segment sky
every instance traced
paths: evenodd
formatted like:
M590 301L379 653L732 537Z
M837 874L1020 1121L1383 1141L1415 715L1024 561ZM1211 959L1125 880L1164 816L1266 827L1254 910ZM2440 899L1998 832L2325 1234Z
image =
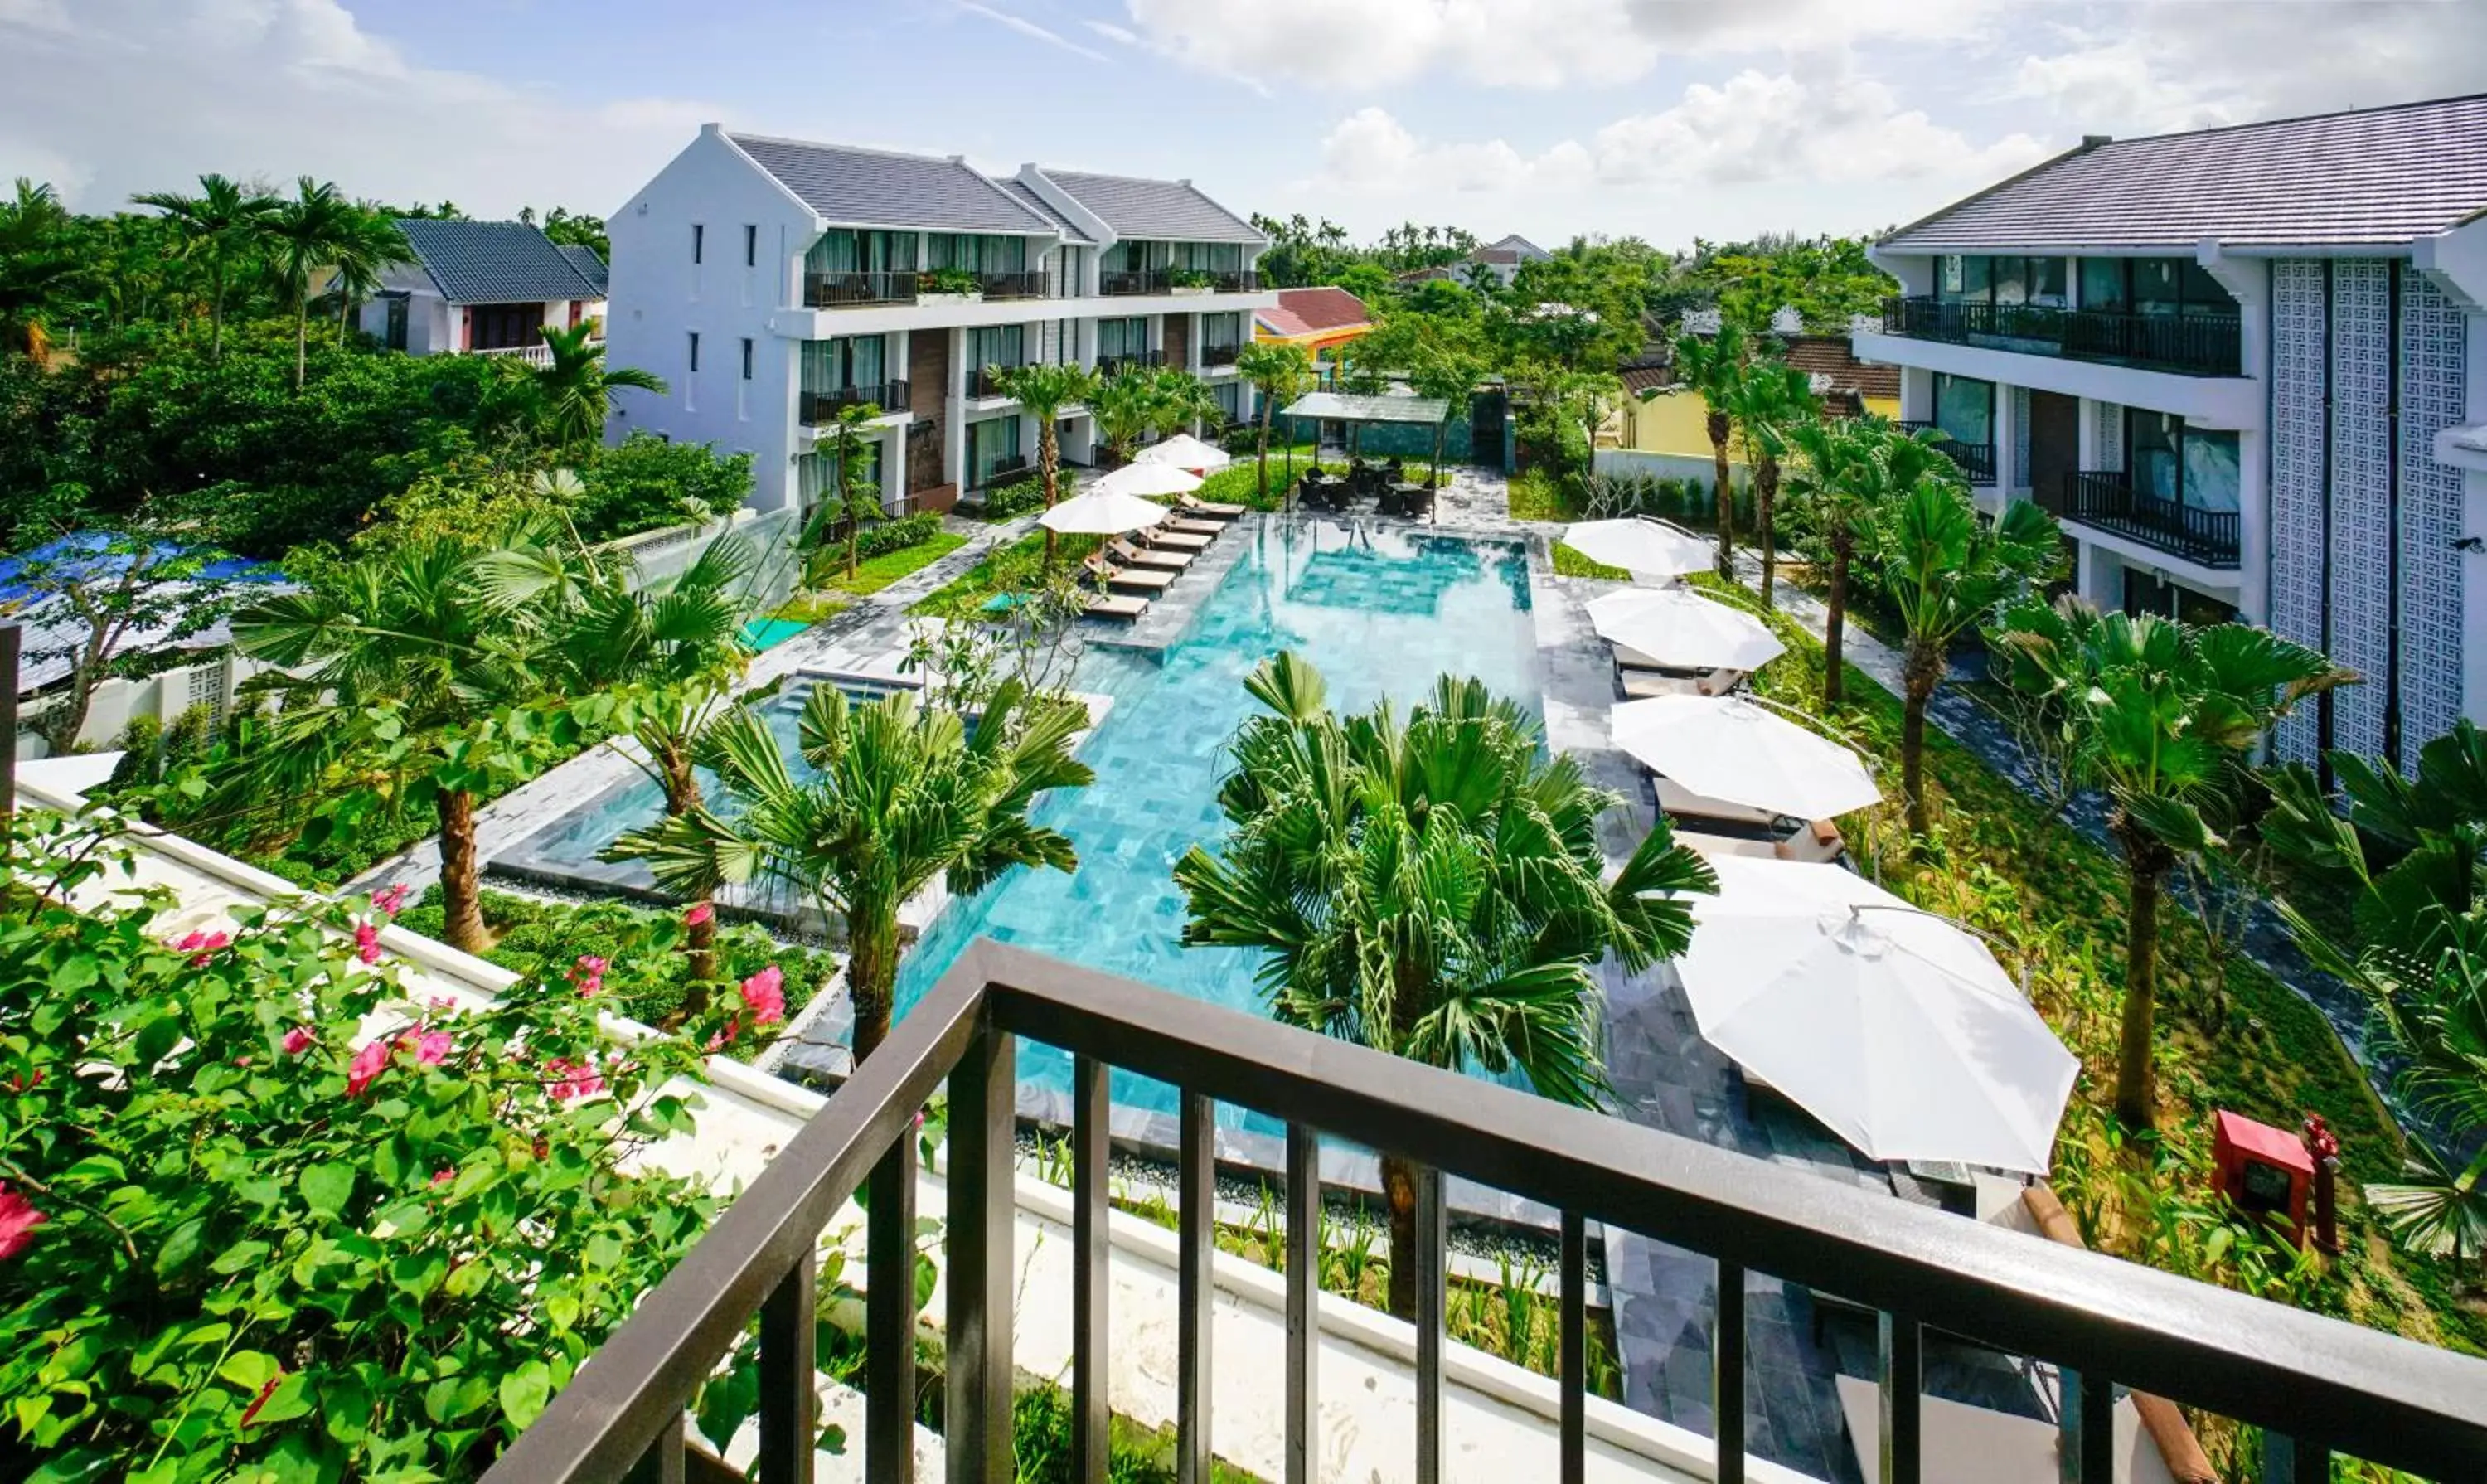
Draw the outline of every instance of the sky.
M1027 161L1191 180L1234 210L1331 217L1360 239L1406 219L1560 244L1577 235L1637 236L1665 248L1774 231L1860 233L1911 219L2100 132L2117 137L2487 91L2487 0L0 0L0 176L50 181L75 209L109 210L134 191L182 187L203 171L285 183L307 172L368 199L456 203L474 215L509 215L524 205L608 213L712 119L747 131L951 154L999 172Z

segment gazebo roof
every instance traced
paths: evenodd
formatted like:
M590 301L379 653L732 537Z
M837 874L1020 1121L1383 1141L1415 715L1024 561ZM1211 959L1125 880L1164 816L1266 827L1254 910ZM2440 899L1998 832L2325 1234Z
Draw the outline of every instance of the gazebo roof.
M1447 404L1443 400L1393 395L1359 395L1313 391L1284 409L1281 415L1293 418L1373 423L1439 424L1447 413Z

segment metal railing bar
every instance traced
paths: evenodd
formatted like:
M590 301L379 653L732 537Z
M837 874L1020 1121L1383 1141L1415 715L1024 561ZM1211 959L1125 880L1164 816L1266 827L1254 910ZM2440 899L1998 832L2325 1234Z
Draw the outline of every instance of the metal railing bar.
M1182 1094L1180 1108L1177 1418L1177 1484L1212 1484L1212 1388L1216 1202L1214 1101L1188 1089Z
M2267 1431L2264 1440L2264 1455L2261 1475L2263 1484L2331 1484L2333 1475L2330 1448L2277 1431Z
M1290 1123L1287 1137L1287 1236L1286 1240L1287 1346L1285 1484L1315 1484L1319 1466L1314 1442L1320 1434L1318 1413L1319 1302L1323 1213L1318 1137L1311 1128Z
M1415 1187L1415 1250L1413 1255L1416 1302L1416 1427L1415 1484L1439 1484L1442 1476L1443 1383L1442 1367L1446 1324L1446 1229L1441 1170L1429 1165L1419 1169Z
M1713 1372L1713 1401L1716 1484L1743 1484L1746 1477L1746 1269L1722 1258L1717 1262L1715 1321L1712 1341Z
M1558 1359L1560 1406L1558 1456L1560 1484L1585 1484L1586 1320L1586 1223L1578 1212L1566 1210L1561 1217Z
M2105 1377L2093 1378L2067 1368L2059 1371L2059 1407L2062 1435L2061 1452L2067 1484L2115 1484L2114 1386Z
M985 996L979 980L946 978L732 1204L485 1476L489 1484L601 1484L626 1472L663 1432L679 1433L683 1410L796 1259L814 1250L823 1230L892 1141L910 1131L914 1115L965 1050Z
M817 1409L817 1252L807 1246L764 1302L760 1314L758 1484L812 1484Z
M1704 1253L1734 1252L1744 1265L1881 1308L1899 1307L2004 1350L2118 1376L2128 1385L2250 1422L2298 1427L2356 1455L2422 1474L2456 1472L2487 1447L2487 1373L2476 1359L2088 1252L2029 1244L2019 1235L1786 1172L1758 1169L1750 1158L1195 1001L996 942L978 942L952 971L988 981L994 1020L1058 1047L1288 1120L1305 1122L1514 1193Z
M678 1426L672 1431L660 1434L624 1478L626 1484L686 1484L688 1448L684 1435Z
M1879 1347L1881 1355L1879 1484L1919 1484L1922 1477L1922 1429L1923 1330L1914 1316L1884 1310L1879 1313Z
M1077 1484L1104 1484L1109 1464L1108 1324L1110 1244L1109 1068L1092 1058L1079 1057L1074 1066L1074 1282L1072 1479Z
M913 1430L916 1400L916 1330L915 1231L917 1162L916 1141L910 1130L895 1139L869 1178L867 1258L870 1283L866 1297L865 1476L873 1484L912 1484L914 1460Z
M1016 1038L986 1015L950 1078L949 1137L951 1162L947 1215L945 1454L949 1484L1009 1484L1015 1476L1012 1417L1014 1308L1016 1066Z

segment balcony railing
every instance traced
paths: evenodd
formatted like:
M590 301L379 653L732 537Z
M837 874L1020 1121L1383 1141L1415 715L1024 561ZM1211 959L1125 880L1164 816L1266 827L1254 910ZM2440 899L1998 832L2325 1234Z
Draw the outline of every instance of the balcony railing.
M1200 350L1200 360L1203 368L1231 366L1235 364L1240 353L1240 345L1204 345Z
M984 297L989 300L1037 298L1047 294L1046 275L1041 271L1021 271L1018 272L989 272L976 274Z
M1996 483L1995 450L1993 443L1969 443L1945 434L1935 445L1957 465L1971 486L1990 486ZM1933 422L1909 420L1899 424L1902 431L1913 434L1927 431L1941 431Z
M493 1466L485 1484L582 1484L685 1477L685 1407L758 1317L758 1478L809 1480L816 1429L816 1252L826 1222L865 1187L869 1274L913 1274L918 1110L948 1089L945 1450L950 1479L1005 1480L1013 1475L1016 1069L1022 1035L1073 1054L1071 1478L1102 1479L1107 1463L1109 1083L1115 1068L1179 1088L1178 1338L1174 1371L1180 1476L1210 1478L1217 1103L1256 1109L1287 1126L1285 1442L1289 1479L1312 1479L1320 1462L1319 1136L1397 1153L1421 1166L1417 1194L1414 1475L1428 1484L1441 1476L1446 1299L1444 1175L1462 1175L1561 1211L1559 1411L1551 1476L1578 1484L1586 1469L1586 1223L1608 1222L1716 1259L1712 1400L1721 1481L1746 1474L1746 1271L1837 1294L1879 1314L1885 1482L1914 1484L1923 1477L1925 1345L1937 1330L2065 1367L2063 1478L2104 1484L2116 1476L2115 1385L2157 1393L2267 1429L2266 1484L2328 1482L2333 1451L2436 1478L2472 1478L2487 1449L2487 1365L2476 1359L1887 1197L984 940L972 945ZM872 1280L866 1294L864 1479L909 1480L914 1441L916 1285Z
M1146 350L1108 355L1101 354L1097 360L1096 371L1101 378L1109 378L1127 369L1160 367L1165 364L1163 352L1160 350Z
M895 378L881 382L857 385L824 391L804 392L805 422L816 425L834 422L843 406L863 404L876 405L883 414L908 411L910 400L909 381Z
M514 358L533 365L549 367L552 363L551 348L541 342L531 344L501 347L474 348L465 352L472 355Z
M1957 344L1971 344L2023 352L2116 363L2192 375L2235 376L2242 374L2241 317L2231 313L2131 313L1944 300L1920 296L1886 298L1883 307L1883 328L1886 333Z
M991 399L1008 396L1003 387L1003 378L1018 367L992 364L965 369L964 378L964 396L971 399Z
M1152 270L1104 273L1101 277L1101 293L1107 295L1166 294L1178 288L1175 270ZM1200 274L1208 282L1191 286L1217 293L1256 292L1259 286L1256 271L1211 271Z
M978 477L971 481L970 488L981 490L1027 473L1032 466L1026 455L1010 455L997 460Z
M2062 519L2121 535L2210 569L2236 569L2240 566L2241 519L2239 512L2203 509L2133 489L2129 474L2118 471L2083 471L2067 474L2059 491L2040 491L2040 503Z
M917 295L919 274L911 271L848 271L805 274L805 305L814 309L912 302Z

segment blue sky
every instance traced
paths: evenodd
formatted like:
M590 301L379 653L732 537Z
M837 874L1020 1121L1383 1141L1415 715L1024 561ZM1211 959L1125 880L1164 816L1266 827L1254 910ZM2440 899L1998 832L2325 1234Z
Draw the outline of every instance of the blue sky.
M744 129L950 154L1006 170L1028 158L1128 173L1190 177L1236 210L1330 215L1362 237L1405 218L1558 242L1576 233L1636 234L1667 246L1767 230L1862 231L1913 217L2097 131L2124 135L2487 89L2487 5L2475 0L0 0L0 54L12 57L12 87L0 91L0 174L47 178L89 210L210 170L284 181L308 170L367 197L437 200L498 215L529 203L609 210L710 118Z

